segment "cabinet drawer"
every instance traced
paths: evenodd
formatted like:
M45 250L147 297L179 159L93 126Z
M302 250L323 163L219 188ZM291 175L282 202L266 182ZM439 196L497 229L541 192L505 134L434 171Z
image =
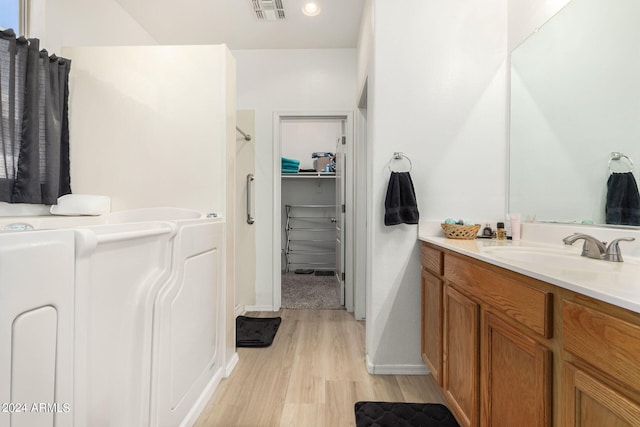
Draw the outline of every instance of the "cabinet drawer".
M438 276L442 276L443 272L443 252L428 246L423 242L421 253L421 262L423 267Z
M465 289L480 300L495 308L529 328L534 332L546 338L552 338L552 306L553 294L528 284L502 275L470 263L460 258L446 254L444 261L444 274L446 279Z
M563 308L563 324L564 348L593 366L624 382L635 389L639 389L640 379L640 371L638 367L638 358L640 354L640 326L628 322L618 318L573 302L564 301Z

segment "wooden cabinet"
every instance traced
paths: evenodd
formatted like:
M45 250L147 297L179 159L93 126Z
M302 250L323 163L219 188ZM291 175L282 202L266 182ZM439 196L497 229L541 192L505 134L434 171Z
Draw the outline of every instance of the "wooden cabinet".
M442 386L442 331L443 309L443 300L442 296L443 288L443 281L422 268L422 312L421 333L422 337L421 344L421 356L438 385Z
M442 390L450 408L463 427L539 426L574 427L640 427L640 315L565 289L430 244L422 243L422 356Z
M444 293L444 320L443 351L444 357L443 370L443 389L445 397L459 422L464 427L478 426L478 412L479 396L478 392L479 316L479 305L450 286L446 286Z
M482 392L481 426L551 426L551 389L552 383L551 350L516 329L490 312L485 312L482 330L481 375Z
M550 291L532 281L522 281L517 278L501 275L477 262L471 262L465 258L425 244L422 251L423 274L422 355L441 388L450 408L463 427L537 426L546 427L552 423L552 350L545 344L553 334L553 297Z
M564 425L568 427L623 426L640 426L640 346L640 326L597 308L591 307L572 301L563 301L563 328L564 334L563 347L566 351L563 367L563 409Z
M584 371L569 363L565 362L563 366L563 394L564 398L562 403L563 421L563 427L635 427L640 426L640 405L604 382L595 378Z

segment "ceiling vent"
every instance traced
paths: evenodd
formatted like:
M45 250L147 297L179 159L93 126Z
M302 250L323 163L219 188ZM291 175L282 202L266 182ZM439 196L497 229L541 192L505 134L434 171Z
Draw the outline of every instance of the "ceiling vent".
M282 0L251 0L253 7L254 12L258 20L271 21L281 20L285 19L285 13L283 5Z

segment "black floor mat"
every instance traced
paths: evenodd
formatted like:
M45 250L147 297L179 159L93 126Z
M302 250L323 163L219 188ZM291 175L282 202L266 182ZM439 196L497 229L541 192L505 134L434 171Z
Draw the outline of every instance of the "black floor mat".
M336 273L332 270L316 270L315 273L316 276L331 276L335 274Z
M267 347L271 345L281 322L281 317L271 318L253 318L239 315L236 319L236 347Z
M440 404L426 403L428 404L410 403L372 402L357 402L355 405L356 427L460 427L452 414L446 406Z

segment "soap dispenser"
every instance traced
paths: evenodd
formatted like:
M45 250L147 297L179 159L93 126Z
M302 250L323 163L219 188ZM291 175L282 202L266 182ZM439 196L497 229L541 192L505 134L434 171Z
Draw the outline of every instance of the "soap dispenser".
M506 231L504 227L504 223L503 222L499 222L497 223L496 238L498 240L506 240Z
M493 236L493 231L490 225L491 224L486 224L486 225L483 230L482 236L486 238L492 238Z

